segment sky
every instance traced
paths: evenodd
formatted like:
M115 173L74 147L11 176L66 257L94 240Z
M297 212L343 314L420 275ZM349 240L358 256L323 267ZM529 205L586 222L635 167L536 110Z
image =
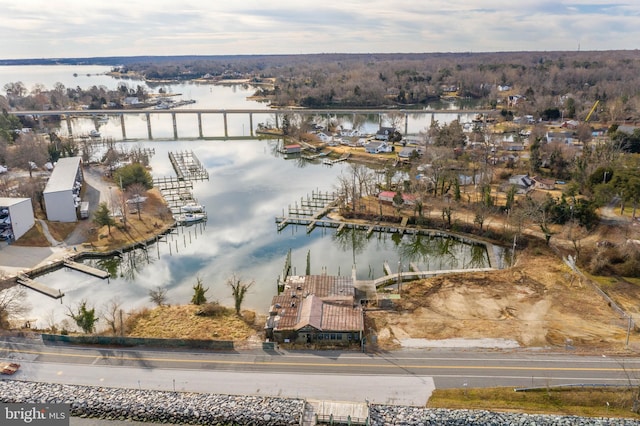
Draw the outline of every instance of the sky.
M167 55L302 54L313 53L393 53L593 50L632 50L640 47L640 0L598 1L582 0L229 0L0 0L3 18L0 24L0 59Z

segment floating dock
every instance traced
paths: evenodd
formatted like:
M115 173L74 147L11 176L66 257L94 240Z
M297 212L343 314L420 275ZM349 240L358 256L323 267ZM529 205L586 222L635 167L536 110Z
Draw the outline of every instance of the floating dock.
M56 290L41 283L37 282L23 274L19 274L16 281L19 284L41 293L52 298L57 299L63 297L64 295L60 290Z
M109 278L110 274L107 272L100 269L94 268L84 264L69 260L64 260L64 266L99 278L104 279Z
M186 152L169 152L169 158L179 180L187 180L191 181L198 180L209 180L209 175L205 167L201 163L192 151Z
M333 165L340 162L345 161L350 157L350 153L344 153L340 158L336 159L327 159L329 158L323 159L322 163L326 165Z

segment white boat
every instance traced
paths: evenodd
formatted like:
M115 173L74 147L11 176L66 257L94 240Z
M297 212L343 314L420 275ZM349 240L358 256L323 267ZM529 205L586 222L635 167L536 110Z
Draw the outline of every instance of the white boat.
M207 217L205 213L185 213L183 214L174 215L174 220L179 223L184 224L194 223L206 220Z
M132 198L127 200L126 203L129 204L136 204L143 203L145 200L146 202L147 197L141 196L138 194L137 194Z
M93 129L89 132L89 136L93 138L97 138L101 136L100 132L94 129Z
M183 211L189 213L198 213L203 211L204 210L204 206L194 202L190 202L188 203L187 203L181 207L181 211Z

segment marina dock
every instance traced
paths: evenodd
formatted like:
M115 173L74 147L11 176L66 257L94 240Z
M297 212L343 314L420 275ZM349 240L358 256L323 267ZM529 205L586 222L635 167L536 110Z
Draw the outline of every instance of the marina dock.
M63 297L64 295L60 290L56 290L32 279L23 274L19 274L17 278L17 283L24 286L41 293L52 298L57 299Z
M109 278L109 273L100 269L94 268L87 265L70 260L64 260L64 266L87 274L96 277L103 279Z
M209 175L206 169L192 151L186 151L184 152L169 152L169 158L179 180L187 180L191 181L198 180L209 180Z
M336 159L329 159L327 158L323 159L322 163L326 165L333 165L340 162L345 161L350 157L350 153L344 153L340 158Z
M209 173L192 151L184 152L168 152L169 159L177 176L154 178L154 186L158 188L163 198L174 215L185 213L182 208L187 204L199 204L193 195L193 182L198 181L209 180Z

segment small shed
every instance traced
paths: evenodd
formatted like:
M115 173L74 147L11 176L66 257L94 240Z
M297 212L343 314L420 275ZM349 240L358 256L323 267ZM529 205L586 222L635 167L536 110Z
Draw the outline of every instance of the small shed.
M288 144L290 145L285 145L283 148L283 152L286 154L299 154L301 151L301 145L297 144Z

